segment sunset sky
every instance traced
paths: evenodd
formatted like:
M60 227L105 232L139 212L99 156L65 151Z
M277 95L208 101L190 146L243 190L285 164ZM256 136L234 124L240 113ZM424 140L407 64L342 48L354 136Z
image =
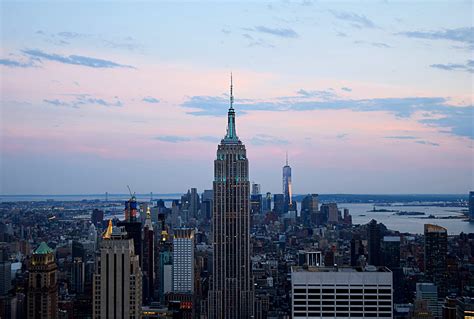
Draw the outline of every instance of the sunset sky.
M213 164L218 143L225 134L231 71L233 75L237 133L247 148L251 180L262 185L262 191L282 192L282 168L287 150L292 168L294 193L466 193L474 188L473 103L474 48L473 5L471 1L453 2L346 2L338 4L329 1L233 2L175 2L87 1L19 2L1 1L0 97L1 161L0 194L63 194L126 193L128 184L138 193L176 193L196 186L199 191L212 188Z

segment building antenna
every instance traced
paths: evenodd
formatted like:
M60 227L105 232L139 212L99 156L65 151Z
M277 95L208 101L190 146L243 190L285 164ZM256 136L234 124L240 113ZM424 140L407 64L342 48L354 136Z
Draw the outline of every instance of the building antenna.
M286 151L286 166L288 166L288 151Z
M232 110L233 106L234 99L233 94L233 84L232 77L232 73L231 71L230 82L231 82L230 85L230 107Z

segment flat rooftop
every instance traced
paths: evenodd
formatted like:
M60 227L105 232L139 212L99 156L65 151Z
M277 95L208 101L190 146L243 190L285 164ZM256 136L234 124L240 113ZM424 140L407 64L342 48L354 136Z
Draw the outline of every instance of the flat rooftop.
M313 266L306 267L302 266L292 266L291 268L292 272L342 272L346 273L357 272L392 272L386 267L378 267L369 265L365 268L357 267L343 266L345 267L331 267L325 266L321 267Z

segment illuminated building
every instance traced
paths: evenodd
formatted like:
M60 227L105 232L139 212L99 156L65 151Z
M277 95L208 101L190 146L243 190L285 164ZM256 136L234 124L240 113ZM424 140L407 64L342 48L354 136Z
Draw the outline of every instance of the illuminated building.
M93 298L94 302L93 315L94 318L140 318L141 314L142 296L142 276L139 264L139 258L135 253L133 239L129 238L123 227L113 227L110 220L109 225L103 236L100 248L100 255L97 261L93 285Z

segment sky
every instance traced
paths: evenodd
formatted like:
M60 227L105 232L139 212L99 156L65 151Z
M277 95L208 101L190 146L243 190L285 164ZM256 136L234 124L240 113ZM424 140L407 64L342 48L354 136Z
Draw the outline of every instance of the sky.
M225 134L231 71L233 75L237 134L247 148L251 181L261 184L264 192L282 192L282 169L287 151L293 175L293 193L318 193L389 194L394 193L466 193L474 188L474 86L474 10L472 1L347 1L343 2L315 1L166 2L96 1L1 1L0 6L0 106L0 194L74 194L127 193L127 184L138 193L179 193L191 188L212 189L213 167L217 145Z

